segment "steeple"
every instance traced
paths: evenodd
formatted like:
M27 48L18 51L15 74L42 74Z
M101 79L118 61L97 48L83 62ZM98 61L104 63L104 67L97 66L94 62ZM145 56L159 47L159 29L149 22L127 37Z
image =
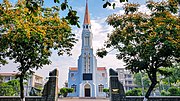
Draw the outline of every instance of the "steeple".
M86 7L84 19L84 24L90 24L90 17L88 9L88 0L86 0Z

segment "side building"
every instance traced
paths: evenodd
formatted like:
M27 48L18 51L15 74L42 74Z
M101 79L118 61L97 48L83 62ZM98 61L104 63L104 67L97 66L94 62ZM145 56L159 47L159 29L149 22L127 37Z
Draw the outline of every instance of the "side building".
M133 75L130 71L125 69L126 68L118 68L116 69L118 73L118 77L119 81L123 84L125 92L127 92L127 91L132 89L138 86L134 83Z
M26 96L29 96L29 92L33 89L36 88L34 89L39 88L43 88L44 84L44 80L43 77L37 74L34 74L30 76L31 77L26 80L28 81L25 80L24 82L28 82L27 83L27 85L24 85L24 90L26 91L24 91ZM16 72L0 72L0 83L7 82L11 80L12 80L16 79L16 75L19 73Z

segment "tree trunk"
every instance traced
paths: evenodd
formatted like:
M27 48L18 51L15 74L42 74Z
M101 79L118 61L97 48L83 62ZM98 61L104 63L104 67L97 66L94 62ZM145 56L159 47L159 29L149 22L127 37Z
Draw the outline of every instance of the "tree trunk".
M20 78L20 97L21 101L25 101L24 92L24 84L23 86L24 75L21 75Z
M156 85L157 83L157 81L150 81L152 82L148 90L145 95L145 99L147 99L148 99L152 91ZM143 100L145 101L147 100Z

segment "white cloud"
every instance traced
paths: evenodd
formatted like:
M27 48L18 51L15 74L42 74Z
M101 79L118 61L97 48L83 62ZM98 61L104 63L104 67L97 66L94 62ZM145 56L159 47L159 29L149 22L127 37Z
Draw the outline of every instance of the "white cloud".
M115 8L117 9L118 8L122 8L123 7L125 3L128 3L126 2L120 3L120 1L118 0L112 0L111 3L111 4L115 3ZM113 10L113 7L111 6L106 7L111 10Z
M140 12L145 13L149 15L151 14L151 11L145 6L147 5L140 5L139 9L137 10Z

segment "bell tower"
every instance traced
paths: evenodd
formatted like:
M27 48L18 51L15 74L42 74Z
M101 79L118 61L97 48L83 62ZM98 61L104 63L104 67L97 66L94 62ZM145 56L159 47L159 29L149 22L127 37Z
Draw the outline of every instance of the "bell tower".
M91 65L93 64L92 61L94 56L93 55L92 40L93 35L91 31L90 14L89 16L88 5L88 1L86 0L86 6L84 18L83 28L82 35L82 43L81 56L83 57L82 62L84 65L82 67L82 73L91 73L93 72L93 68L95 68Z
M86 6L84 18L83 28L82 37L82 49L85 49L90 48L88 49L92 48L92 35L91 28L90 17L88 9L88 1L86 0Z
M82 39L81 53L78 59L78 67L70 67L69 71L68 80L68 87L70 87L74 89L74 92L69 94L68 96L81 97L93 97L91 98L100 97L104 97L105 95L106 94L102 92L102 89L106 87L107 89L107 79L106 74L107 76L106 68L104 67L97 67L97 62L96 58L93 53L93 46L92 44L93 34L91 30L90 13L89 15L88 6L88 0L86 0L85 14L84 17L83 27L81 39Z

